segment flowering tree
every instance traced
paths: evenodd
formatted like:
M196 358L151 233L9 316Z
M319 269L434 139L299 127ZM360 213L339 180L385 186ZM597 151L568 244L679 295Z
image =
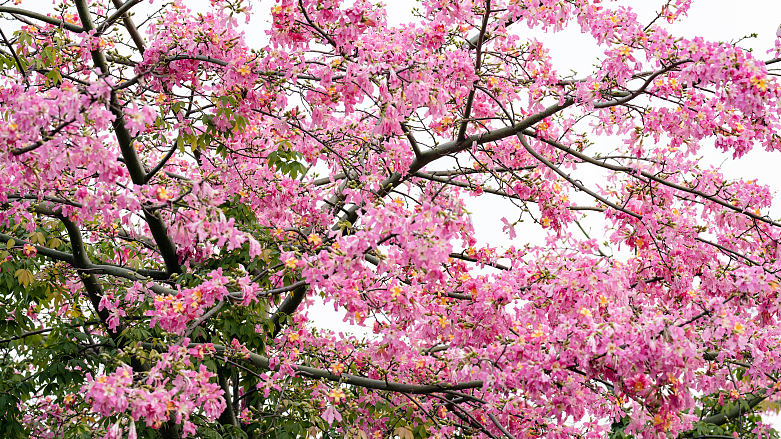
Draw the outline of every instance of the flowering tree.
M67 0L41 12L3 3L0 16L18 23L22 30L2 34L0 94L0 362L0 432L13 437L349 437L356 438L707 437L772 434L755 414L779 391L779 284L781 223L770 218L771 191L755 180L731 180L696 159L699 148L713 145L739 158L756 147L779 150L780 86L768 66L779 61L780 39L765 58L731 44L675 37L663 27L688 12L688 0L661 2L655 20L643 24L631 9L591 0L422 0L413 24L388 26L384 7L364 0L279 0L271 11L273 22L265 41L247 41L237 20L250 17L250 5L242 0L213 0L209 11L195 13L178 0L138 19L139 0ZM588 76L562 76L542 41L523 37L526 27L557 31L572 25L604 50ZM468 208L475 197L493 199L504 225L500 241L478 245ZM361 337L318 329L313 307L322 302L341 311ZM507 244L518 233L544 234L546 245ZM578 231L583 218L603 224L599 242ZM577 177L583 168L604 178L593 185Z

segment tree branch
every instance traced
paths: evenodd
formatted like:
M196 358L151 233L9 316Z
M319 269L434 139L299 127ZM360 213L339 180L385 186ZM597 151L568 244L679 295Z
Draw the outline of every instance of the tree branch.
M72 32L79 33L84 32L85 29L79 26L41 14L20 8L6 7L0 6L0 13L4 13L17 14L31 18L66 29Z
M143 39L137 29L133 21L130 17L128 13L124 13L122 17L125 27L134 43L142 56L145 50L145 45ZM122 5L121 0L112 0L112 4L119 9Z
M112 123L126 167L134 184L141 186L145 184L146 173L133 144L134 140L125 124L125 116L115 91L111 91L109 109L116 118ZM157 213L150 212L145 210L144 216L169 273L181 273L182 269L179 263L176 247L168 234L164 223ZM86 31L95 29L85 0L76 0L75 3L81 20ZM105 76L109 74L106 60L104 54L99 50L92 50L91 54L95 65Z
M535 138L556 148L572 156L589 163L610 170L625 173L629 175L640 175L668 187L684 192L693 194L715 203L721 206L754 219L777 227L781 227L781 223L753 213L746 208L741 208L733 205L715 196L709 195L701 191L694 189L666 180L646 171L643 171L626 166L614 165L602 162L556 141L551 139L544 138L531 130L524 130L522 134Z
M412 176L430 163L442 157L463 151L475 144L479 145L500 140L517 134L543 120L574 104L574 99L568 98L561 104L555 104L511 126L469 136L461 141L454 140L440 145L421 153L411 164L406 176ZM383 197L402 182L405 176L399 173L393 173L380 184L380 189L377 193L377 197ZM358 218L358 212L362 206L356 205L349 209L343 220L353 224Z
M222 300L211 309L202 316L197 319L189 326L180 340L190 336L195 329L201 324L213 316L224 306L225 302L226 301Z
M766 396L758 396L750 399L739 401L738 406L726 413L719 413L703 419L700 422L722 426L731 420L736 418L750 411L768 397ZM748 404L748 409L744 409L742 406L743 402Z
M27 71L23 66L17 54L10 41L6 37L4 33L0 27L0 35L11 52L14 59L28 89L30 85L28 76Z
M282 315L291 315L298 307L306 296L307 285L300 285L287 297L284 300L279 306L276 312L272 315L270 319L273 325L271 336L272 339L278 335L282 328L281 319Z
M377 380L351 374L335 374L328 370L295 364L289 365L298 375L317 380L323 380L351 385L368 389L415 394L427 394L442 393L453 390L477 389L483 387L483 381L471 381L454 384L443 383L428 385L407 384L391 382L386 380ZM272 368L268 357L251 352L249 357L246 361L262 369L272 371L279 371L281 367L279 364ZM162 344L140 343L145 350L168 350L167 346ZM225 351L225 346L214 344L216 351L221 354ZM190 343L187 347L196 347L202 343Z
M75 122L75 119L69 120L71 121L64 122L59 125L47 135L44 135L42 139L24 147L15 149L11 151L12 155L17 156L34 150L38 148L43 145L47 141L52 139L54 135L58 134L62 130L74 122Z
M127 11L143 0L127 0L124 4L119 0L112 0L113 4L117 7L117 10L102 23L96 27L95 35L100 35L104 33L108 27L118 20L124 16L127 16Z
M156 166L145 175L145 183L147 183L153 178L155 174L163 168L169 159L173 156L177 149L177 145L175 141L174 144L167 153Z
M482 47L484 40L491 11L491 0L486 0L485 9L479 34L476 47L475 74L478 74L481 67L482 55ZM470 117L473 103L476 91L476 84L479 80L478 78L473 85L467 98L463 118L456 138L457 142L463 140L468 126L468 120Z
M642 216L627 209L621 207L601 196L597 194L566 174L558 167L542 156L527 143L522 133L518 133L518 137L523 147L533 156L539 161L559 175L576 188L590 195L601 202L614 209L632 216L637 219L641 219Z
M109 265L92 264L83 262L79 265L72 254L58 251L43 246L35 245L24 240L0 233L0 242L5 243L12 240L21 245L29 244L36 248L37 253L53 260L67 263L81 273L94 275L103 274L119 277L134 281L145 282L156 272L152 270L137 270L129 268ZM157 284L153 284L150 289L154 292L161 295L176 295L177 291Z
M402 130L407 138L414 153L416 158L420 157L421 153L419 146L412 132L409 128L404 122L400 124Z
M223 396L226 401L226 407L217 420L223 425L239 426L233 409L231 392L225 375L227 368L218 367L217 373L219 385L223 391ZM239 395L233 395L233 397L237 397Z

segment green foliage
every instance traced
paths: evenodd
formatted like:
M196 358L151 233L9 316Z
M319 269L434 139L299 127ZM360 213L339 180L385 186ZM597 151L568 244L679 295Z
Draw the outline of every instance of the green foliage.
M286 147L285 142L282 142L278 150L269 154L267 158L268 162L279 170L282 174L290 176L292 178L296 178L305 174L307 169L305 165L298 160L303 160L303 154L293 151Z

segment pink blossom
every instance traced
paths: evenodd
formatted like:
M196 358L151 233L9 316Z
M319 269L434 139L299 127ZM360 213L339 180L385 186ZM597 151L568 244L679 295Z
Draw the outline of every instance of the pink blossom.
M127 112L126 125L131 135L136 135L146 130L146 125L154 122L156 115L155 110L149 106L139 106L135 104L128 107Z
M322 418L330 425L332 425L334 421L339 422L343 421L341 415L334 405L329 404L321 415Z

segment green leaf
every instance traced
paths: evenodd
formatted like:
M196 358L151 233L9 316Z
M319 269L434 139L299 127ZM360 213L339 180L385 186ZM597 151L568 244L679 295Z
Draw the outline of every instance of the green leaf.
M53 85L57 85L61 83L63 79L61 72L57 69L53 69L46 74L46 77L50 80L51 80Z
M29 237L30 242L36 244L43 245L46 241L44 236L42 232L38 231L30 234Z
M15 272L15 276L22 285L26 287L28 285L34 282L34 276L29 270L25 269L19 269Z

